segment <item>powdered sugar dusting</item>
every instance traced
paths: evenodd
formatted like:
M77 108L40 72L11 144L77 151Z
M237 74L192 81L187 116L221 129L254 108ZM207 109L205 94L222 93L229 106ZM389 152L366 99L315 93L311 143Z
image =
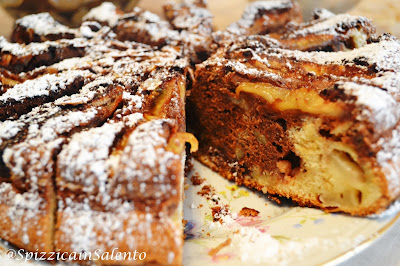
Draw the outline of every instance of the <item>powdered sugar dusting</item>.
M95 96L105 92L106 88L107 88L113 84L113 79L109 77L99 77L93 81L83 86L79 93L70 95L71 96L65 96L56 100L54 103L56 105L72 105L85 104L90 102Z
M7 235L12 236L20 235L24 244L26 245L30 244L30 238L29 240L28 229L30 235L40 238L42 231L39 230L31 232L31 226L39 223L39 219L46 215L46 208L48 204L41 196L40 198L38 191L32 190L22 193L16 192L12 184L4 182L0 183L0 184L0 204L3 206L7 206L0 223L1 224L8 227L11 226L11 232L6 232ZM40 243L35 243L35 247L40 247Z
M277 79L281 78L278 73L274 73L261 70L254 66L250 66L243 63L239 61L235 61L231 60L227 61L223 61L218 58L217 59L208 61L207 64L210 65L224 66L231 67L233 71L235 71L243 75L250 75L254 77L262 77L266 78ZM266 63L268 63L267 60L262 60Z
M213 16L209 10L202 5L196 2L190 1L185 1L178 4L169 4L163 7L167 9L168 19L173 27L176 29L181 30L198 35L208 36L213 32L212 21Z
M230 25L227 29L227 31L240 35L245 32L245 29L251 27L256 19L258 15L264 11L268 11L284 9L288 9L293 7L293 4L291 0L270 0L268 1L257 1L252 3L248 5L244 11L241 19L237 22ZM264 17L269 20L267 16Z
M163 212L157 213L157 217L147 209L144 213L135 208L136 201L126 201L121 198L121 192L132 189L134 183L138 180L141 184L150 185L158 179L162 180L162 175L167 175L167 164L164 157L182 159L178 155L165 151L163 146L168 142L163 127L167 120L155 120L144 122L142 113L135 113L124 117L124 122L107 121L103 126L78 133L74 135L58 156L58 161L60 172L57 182L58 190L62 191L67 188L71 191L77 188L87 195L82 202L78 202L74 199L69 197L59 197L58 206L58 218L60 222L60 226L56 236L56 241L67 242L73 250L93 251L100 248L106 250L112 247L119 246L121 242L127 243L129 249L135 249L139 243L153 243L154 233L163 232L172 226L174 231L176 224ZM143 123L127 135L128 139L126 145L121 152L112 153L112 147L115 143L115 137L128 127L134 127L139 123ZM151 179L143 180L142 176L146 177L146 168L149 164L158 170L158 174L153 174ZM119 184L123 178L127 178L128 183L124 185ZM177 240L177 245L181 245L181 240L178 236L174 236ZM173 189L166 184L165 188L169 190ZM165 194L167 192L163 190L159 193ZM128 175L123 175L125 170Z
M142 108L143 100L143 96L137 95L133 95L126 92L123 92L123 99L129 101L129 106L131 106L138 109Z
M3 94L0 97L0 101L5 102L12 100L19 101L31 98L50 95L52 93L56 93L65 89L71 84L78 78L83 76L84 72L78 71L70 71L62 75L48 74L33 80L28 80L9 89Z
M76 134L74 134L70 142L62 150L58 157L58 168L61 169L60 174L63 178L60 182L61 187L66 182L82 183L83 191L86 193L93 193L94 187L98 188L98 193L101 194L105 193L106 188L105 188L108 175L108 171L106 161L109 155L110 150L117 134L123 129L123 123L106 123L101 127L92 129Z
M373 85L378 86L387 90L396 100L396 101L400 101L400 92L398 88L399 88L400 80L400 72L395 72L389 71L381 74L376 77L372 78L369 82ZM368 81L363 80L365 81L364 82L368 83Z
M10 183L2 182L0 185L0 193L2 196L0 199L1 204L6 204L10 206L8 213L8 217L16 223L14 227L18 228L22 228L23 224L22 217L25 216L25 221L35 218L42 210L43 199L39 197L37 193L32 192L28 192L21 194L16 193Z
M253 23L258 13L262 12L260 11L271 10L284 9L288 9L293 7L293 3L289 0L271 0L267 1L257 1L248 5L245 10L239 23L247 27L253 26L249 23Z
M31 43L30 45L26 45L15 43L10 43L2 36L0 36L0 48L1 52L6 52L16 56L26 56L31 54L36 55L40 53L40 51L44 51L49 47L49 43L48 42L38 43Z
M400 124L398 124L396 128L392 132L389 138L382 138L378 141L377 145L382 146L376 156L378 162L382 167L382 171L385 175L388 182L388 187L390 194L397 198L400 194L400 140ZM399 204L395 205L398 206Z
M81 184L85 193L92 193L96 191L101 196L105 196L107 180L112 166L108 159L115 140L120 132L125 128L134 126L143 119L143 114L137 113L125 117L124 122L115 122L111 121L106 123L101 127L95 128L75 134L73 136L68 144L64 146L58 157L58 167L60 170L60 179L58 185L62 187L68 182L72 182L76 184ZM102 197L103 202L108 200L108 197Z
M64 25L63 25L56 21L54 19L49 13L45 12L44 13L34 14L26 16L17 20L16 24L21 26L27 29L31 29L37 34L43 35L56 34L61 34L65 33L76 34L76 30L71 29Z
M154 120L143 124L137 127L133 133L129 137L128 143L123 152L121 158L121 165L115 174L118 176L137 180L141 182L151 181L152 177L156 178L152 181L162 183L168 174L168 167L171 162L175 160L180 160L180 156L168 151L163 148L167 143L166 133L162 126L167 122L163 120ZM158 192L162 193L163 191Z
M339 244L344 246L348 245L355 246L365 240L363 236L360 236L354 239L347 239L342 236L338 236L335 238L321 238L313 237L281 241L273 236L268 234L262 233L256 228L252 227L242 227L237 234L232 234L232 241L230 246L239 254L241 261L248 263L267 263L273 265L285 265L301 261L301 259L307 256L317 247L323 247L328 253L329 249Z
M95 118L98 112L97 108L93 107L81 112L69 112L65 115L55 117L46 121L40 129L39 133L41 137L44 141L48 141L53 139L62 134L67 133L73 128L77 127L82 124L87 124ZM36 132L30 130L28 133L28 137L31 135L36 135Z
M3 159L4 163L10 170L14 177L23 178L27 176L31 177L30 181L30 185L33 191L38 190L38 178L44 178L52 175L54 163L53 158L53 152L58 149L63 141L63 138L58 138L45 142L39 138L32 138L4 150Z
M138 7L134 7L133 13L125 15L120 17L119 23L125 24L124 25L129 28L131 26L135 29L139 29L145 33L147 38L149 38L154 43L153 45L164 42L170 43L175 42L181 40L180 33L172 28L168 22L161 20L159 16L155 14L148 11L144 11ZM134 19L131 18L134 17Z
M389 94L385 91L378 87L373 86L369 85L358 84L353 82L348 82L340 83L339 81L338 86L344 89L345 93L352 95L357 96L356 104L363 106L361 113L361 117L358 118L360 121L371 120L371 122L377 126L380 130L385 131L393 129L396 125L400 119L400 111L398 102Z
M149 46L133 42L122 42L116 39L115 25L122 21L117 9L110 3L105 3L85 16L86 21L79 29L72 30L58 23L47 13L29 16L18 21L19 25L38 35L71 33L81 38L25 44L8 43L4 38L0 40L1 55L10 60L7 66L11 72L27 71L38 65L33 71L17 74L23 82L11 88L0 97L0 101L34 102L32 98L51 100L16 118L6 117L4 121L0 121L0 143L4 162L12 177L10 187L22 186L29 191L13 198L26 202L32 195L31 208L46 208L53 203L54 195L49 198L41 192L43 183L48 185L46 192L57 193L57 219L59 226L56 231L56 245L67 245L77 251L128 247L133 250L140 243L152 245L161 237L173 245L165 254L165 261L175 262L180 258L178 248L182 245L180 192L183 167L181 155L167 150L169 138L177 129L175 120L150 120L157 118L143 115L144 111L151 112L160 95L161 85L176 78L183 83L188 62L177 47L168 47L156 50ZM143 26L155 40L159 38L172 38L176 45L182 36L157 16L149 12L136 10ZM3 199L20 211L30 215L23 207L5 196L1 182L0 193ZM32 242L31 234L23 234L17 237L25 244ZM175 112L173 105L179 95L168 95L172 107L161 107ZM25 230L31 221L25 220L17 225L16 229ZM41 235L44 224L39 224L34 227ZM52 188L54 178L57 189ZM49 224L55 221L49 216ZM64 59L67 55L75 58Z
M144 243L146 247L153 248L157 248L157 244L153 239L158 239L165 240L164 236L168 233L176 231L178 226L172 222L169 218L162 215L156 219L152 214L146 213L138 213L132 210L132 204L125 201L115 200L112 205L116 207L105 212L91 209L87 203L77 203L68 198L66 199L67 207L60 201L58 216L60 222L60 226L56 236L56 247L58 242L67 243L73 251L80 252L81 250L94 252L99 250L104 251L119 247L119 251L131 251L140 248ZM171 253L175 253L171 247L171 251L166 254L165 262L172 257ZM177 238L176 246L182 245L182 239ZM127 247L122 247L120 243L126 243ZM158 234L162 234L161 238Z
M116 25L119 18L119 15L116 10L116 6L113 3L109 2L104 2L99 6L90 10L83 18L84 21L91 20L93 20L106 23L108 26L112 27Z
M370 20L363 17L355 17L348 14L341 14L333 16L328 16L325 20L319 21L319 20L311 22L303 28L289 33L288 37L293 38L300 36L306 36L310 34L323 35L336 35L339 33L343 33L347 31L346 27L347 28L352 28L362 23L365 24L371 24Z
M54 115L62 109L59 108L50 103L48 103L38 107L35 107L32 111L27 114L22 115L18 120L6 120L0 123L0 129L1 127L0 136L3 142L5 140L11 139L15 136L20 132L21 132L23 128L28 128L28 132L30 131L36 134L40 124L42 124L45 120Z
M87 203L78 203L67 198L65 205L59 200L59 215L62 215L62 219L60 219L60 225L58 234L64 234L62 242L66 241L74 251L94 251L99 249L106 250L107 245L117 247L121 241L127 238L126 243L129 243L129 248L135 249L135 239L131 233L138 229L139 218L132 210L132 206L126 202L119 201L112 205L116 206L112 211L106 212L91 210ZM105 240L101 241L97 232L100 231ZM124 231L124 222L127 229ZM61 241L57 237L56 240Z
M266 60L270 57L285 58L292 60L311 62L323 65L330 64L348 66L356 66L365 70L368 66L380 73L378 74L383 75L385 71L400 72L400 58L392 55L400 53L400 41L393 37L387 36L383 36L375 42L370 43L360 48L348 51L330 52L317 51L313 52L305 52L297 50L292 50L277 48L274 42L269 43L267 36L264 40L268 41L267 45L263 44L259 40L258 43L259 47L252 49L254 53L265 60ZM234 44L230 50L237 50L243 52L249 49L248 47L243 48ZM257 45L257 39L255 39L255 43L250 45ZM214 57L212 60L216 60Z
M400 72L400 58L392 55L400 53L400 42L395 39L383 39L378 42L368 44L363 47L349 51L332 53L328 52L308 52L292 51L280 49L276 49L275 55L286 56L302 60L313 62L320 64L356 65L362 67L366 65L374 66L377 71L393 71ZM267 51L270 52L274 51Z
M90 65L89 63L93 61L93 59L88 56L84 57L77 57L65 59L57 63L52 65L51 67L56 69L61 72L65 70L71 70L81 68L89 67ZM33 71L39 71L48 67L39 67L41 68L37 68Z
M135 12L139 13L142 12L141 15L147 22L148 22L154 23L161 22L161 20L159 16L153 13L146 10L142 11L141 9L135 6L134 11Z
M320 19L323 20L328 19L334 16L335 16L335 14L328 10L323 8L317 8L313 10L313 14L316 19Z
M70 131L75 127L78 127L80 124L87 123L94 118L97 113L96 108L90 108L84 112L70 112L65 115L60 115L49 119L42 125L34 123L30 123L27 132L25 141L5 149L3 156L3 160L13 175L22 177L27 176L33 178L42 176L46 173L53 173L52 158L54 150L58 149L63 141L59 136Z
M51 48L58 48L68 46L70 45L74 47L79 47L83 48L89 45L86 39L78 38L71 40L63 39L59 41L47 41L40 43L33 42L27 45L23 44L15 43L11 43L6 40L3 36L0 36L0 53L8 53L15 56L19 57L30 56L30 55L35 56L42 54L46 52Z
M3 141L3 140L10 139L16 136L21 130L24 125L23 123L19 121L7 120L5 121L0 123L0 145L2 145Z

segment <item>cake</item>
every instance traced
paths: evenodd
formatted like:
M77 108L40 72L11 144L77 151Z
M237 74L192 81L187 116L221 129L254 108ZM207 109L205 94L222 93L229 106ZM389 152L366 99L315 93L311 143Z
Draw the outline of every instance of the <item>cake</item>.
M118 22L118 27L112 29L109 24L94 20L89 15L79 29L70 29L57 23L47 14L29 15L17 21L13 36L15 43L10 43L1 36L0 43L1 68L0 123L1 164L0 181L0 236L15 246L34 252L46 252L49 260L55 260L50 252L58 251L65 252L63 260L71 254L79 254L72 260L92 260L102 264L140 264L147 263L181 265L183 243L182 214L183 180L185 157L185 142L191 141L195 150L196 141L192 135L186 132L185 113L185 93L188 82L190 63L181 46L167 45L157 48L141 43L126 41L117 33L126 21L126 17ZM130 252L131 259L124 257L99 256L115 252ZM91 252L92 257L78 256L82 252ZM133 260L134 251L144 255ZM111 4L105 3L100 9L112 8ZM48 31L40 25L49 25Z
M166 20L137 7L130 13L123 13L110 3L104 3L87 14L79 28L72 29L56 21L47 13L32 15L17 20L11 43L0 36L0 237L19 248L35 252L63 252L67 254L127 252L146 252L145 261L107 256L98 261L86 256L74 258L75 263L92 261L102 264L181 264L183 245L182 218L183 185L186 143L190 143L195 155L197 159L229 180L267 193L272 198L287 197L303 206L317 207L329 212L342 212L362 216L383 211L400 195L399 112L400 62L396 55L400 49L400 42L390 35L376 36L374 27L368 19L347 15L335 15L326 10L316 9L313 20L304 23L297 3L289 0L275 0L250 4L241 19L222 31L214 31L211 15L203 1L186 1L164 6Z
M231 41L202 63L196 66L195 79L189 100L191 129L199 140L200 146L196 156L201 162L226 178L239 184L262 191L274 198L279 197L289 198L301 205L317 207L329 212L343 212L355 215L365 215L382 212L400 195L399 160L399 115L400 61L397 55L400 51L400 42L394 37L386 35L376 38L373 27L367 19L334 14L318 9L315 18L308 23L288 26L286 31L270 32L266 35L251 35ZM247 21L250 28L255 22Z

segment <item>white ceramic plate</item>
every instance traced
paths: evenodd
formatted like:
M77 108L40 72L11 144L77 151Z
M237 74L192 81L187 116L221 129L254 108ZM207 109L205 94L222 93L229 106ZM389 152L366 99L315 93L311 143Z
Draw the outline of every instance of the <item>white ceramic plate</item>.
M185 232L187 236L184 252L184 265L208 265L214 263L220 265L232 265L255 264L272 265L281 264L312 265L330 262L334 264L338 262L347 255L353 255L372 242L388 228L400 215L396 213L380 218L367 218L353 217L342 214L328 214L316 209L298 207L288 204L279 205L271 201L264 195L233 184L196 161L193 172L197 172L205 181L200 185L194 186L188 177L185 193L186 197L184 203L184 216L187 221ZM223 215L221 221L213 222L211 207L228 205L229 214ZM197 194L205 184L215 188L215 195L210 199ZM238 216L239 212L244 206L259 211L258 216L253 217Z
M327 214L317 209L297 207L288 203L279 205L269 199L263 194L233 184L196 161L192 173L198 173L205 181L200 185L194 186L188 176L185 187L184 217L187 222L185 229L186 239L184 249L183 265L207 265L211 264L226 265L252 265L256 264L271 265L283 264L310 265L339 262L344 257L353 255L372 242L388 228L400 215L395 213L381 218L365 218L353 217L342 214ZM37 262L25 262L21 260L9 260L5 254L8 248L2 243L0 247L0 265L44 265ZM220 215L220 221L214 222L211 208L224 205L228 206L228 213ZM259 211L257 217L245 217L237 214L244 206ZM209 199L196 193L206 185L215 190L214 196ZM229 245L221 246L225 241L230 241Z

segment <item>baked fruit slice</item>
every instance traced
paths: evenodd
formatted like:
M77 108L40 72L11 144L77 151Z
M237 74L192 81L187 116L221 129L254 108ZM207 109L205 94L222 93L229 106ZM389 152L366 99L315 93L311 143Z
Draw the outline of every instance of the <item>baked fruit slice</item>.
M196 67L195 80L190 99L191 124L200 144L196 158L226 178L272 195L290 198L304 206L316 206L330 212L339 211L357 215L365 215L381 212L400 195L399 116L400 61L397 55L400 51L400 42L392 36L383 36L360 48L343 52L304 52L280 48L280 44L268 37L254 36L220 49L216 54Z
M358 16L353 16L346 14L340 14L336 15L325 9L315 9L313 13L313 18L308 22L303 22L302 16L297 3L289 0L284 0L280 1L258 1L248 5L240 20L232 24L224 31L215 32L213 35L215 42L221 46L229 44L238 39L255 35L268 35L271 39L271 43L275 39L277 45L283 48L294 50L311 51L339 51L361 47L366 44L367 39L375 34L375 28L369 19Z
M13 37L17 43L9 43L4 38L0 39L1 73L0 118L0 237L20 248L35 252L59 251L69 253L91 252L92 257L79 257L83 260L96 259L95 254L118 252L146 252L145 260L106 256L101 259L101 264L181 264L183 244L182 218L183 178L185 155L185 142L190 141L196 145L194 137L186 132L185 109L185 95L189 74L190 64L181 47L166 45L157 49L135 42L121 42L118 38L118 28L111 28L100 21L88 20L77 29L69 29L54 22L49 15L39 14L20 19ZM38 26L52 22L49 32ZM74 33L73 37L63 32Z

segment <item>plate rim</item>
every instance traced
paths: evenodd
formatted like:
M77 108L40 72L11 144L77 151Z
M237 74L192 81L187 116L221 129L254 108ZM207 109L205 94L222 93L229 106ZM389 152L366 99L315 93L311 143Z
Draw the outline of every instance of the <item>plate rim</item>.
M390 228L398 221L400 220L400 212L398 212L394 217L393 216L389 222L388 222L374 234L373 234L367 239L363 241L352 249L342 252L332 259L329 260L322 263L322 265L332 266L337 264L342 263L358 254L364 250L369 247L374 243L386 233L387 233ZM364 217L367 218L368 220L368 217Z

